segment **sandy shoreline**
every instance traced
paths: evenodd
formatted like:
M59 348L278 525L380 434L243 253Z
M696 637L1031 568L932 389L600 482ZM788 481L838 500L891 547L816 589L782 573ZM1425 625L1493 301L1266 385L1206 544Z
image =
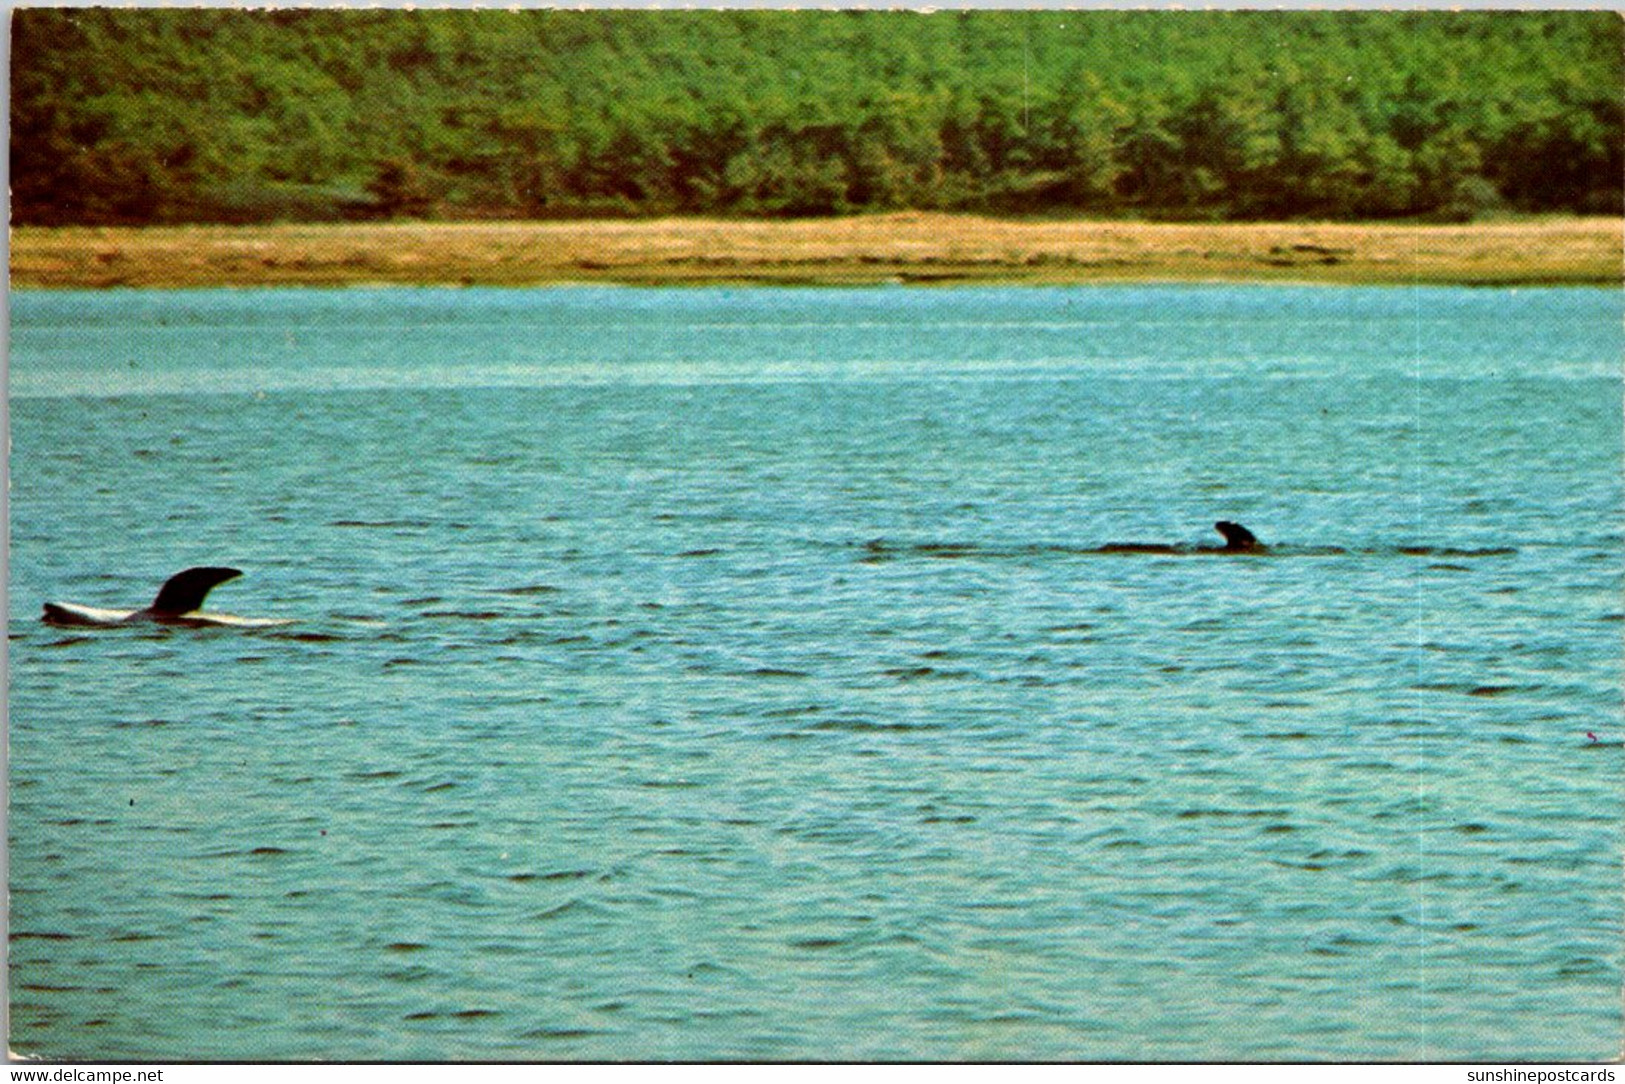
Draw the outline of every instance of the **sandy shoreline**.
M1459 225L1268 223L1220 224L999 220L928 212L780 222L673 219L646 221L425 223L117 228L15 228L10 235L12 288L259 286L384 283L523 285L568 282L647 284L762 283L1229 281L1303 281L1336 283L1619 284L1622 280L1622 220L1615 218L1558 218Z

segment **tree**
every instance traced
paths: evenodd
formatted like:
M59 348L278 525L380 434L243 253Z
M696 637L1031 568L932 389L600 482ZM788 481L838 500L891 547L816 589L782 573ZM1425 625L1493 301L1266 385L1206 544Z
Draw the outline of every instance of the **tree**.
M365 189L373 199L375 214L387 218L420 217L427 213L432 201L425 189L416 166L409 160L401 158L387 158L378 163L374 176Z

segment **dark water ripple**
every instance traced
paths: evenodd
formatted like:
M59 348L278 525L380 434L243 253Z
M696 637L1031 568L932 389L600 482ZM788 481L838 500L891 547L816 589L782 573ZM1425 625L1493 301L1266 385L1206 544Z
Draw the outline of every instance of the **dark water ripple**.
M17 295L12 362L10 955L14 1050L85 1059L1586 1059L1617 1054L1623 914L1619 896L1620 300L1604 290L1152 289L797 291L301 291ZM139 603L176 566L209 560L248 570L211 604L299 622L255 631L130 629L69 636L34 621L43 598ZM1203 553L1217 518L1244 520L1274 548L1258 558ZM1101 552L1127 542L1176 552Z

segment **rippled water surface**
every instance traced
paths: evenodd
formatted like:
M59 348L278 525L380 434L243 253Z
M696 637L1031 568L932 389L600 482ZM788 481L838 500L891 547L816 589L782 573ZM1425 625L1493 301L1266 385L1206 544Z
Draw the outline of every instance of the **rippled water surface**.
M1612 1057L1621 1049L1621 301L1613 291L1190 287L1044 289L26 292L13 296L10 629L10 987L13 1049L70 1058L1473 1059ZM209 608L298 621L268 630L53 629L35 620L45 599L135 608L172 572L195 563L243 568ZM1239 519L1275 548L1264 556L1098 551L1110 543L1216 544L1216 519Z

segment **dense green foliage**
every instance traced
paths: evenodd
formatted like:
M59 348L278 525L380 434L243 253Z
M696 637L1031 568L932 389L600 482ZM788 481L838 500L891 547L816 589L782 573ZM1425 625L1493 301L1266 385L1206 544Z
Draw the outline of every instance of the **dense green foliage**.
M1201 218L1467 216L1490 210L1620 212L1622 165L1622 20L1612 12L909 12L22 9L13 16L12 135L13 220L21 223L299 220L363 216L555 216L589 214L820 214L905 207Z

